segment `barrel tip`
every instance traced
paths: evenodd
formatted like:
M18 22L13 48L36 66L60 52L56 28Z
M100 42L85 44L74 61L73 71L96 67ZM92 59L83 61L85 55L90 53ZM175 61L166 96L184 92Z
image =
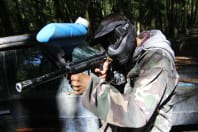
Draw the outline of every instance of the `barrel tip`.
M16 83L16 91L20 93L21 91L22 93L22 87L21 83Z

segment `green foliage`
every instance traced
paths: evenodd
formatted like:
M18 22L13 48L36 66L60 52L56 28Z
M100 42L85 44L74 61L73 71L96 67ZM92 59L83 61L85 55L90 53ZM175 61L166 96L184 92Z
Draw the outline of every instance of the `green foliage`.
M114 13L119 12L125 14L132 22L139 32L140 31L156 28L160 29L166 33L168 37L174 39L180 36L185 35L187 30L194 27L198 27L198 0L166 0L162 1L156 0L140 0L142 1L134 0L70 0L0 0L0 23L3 27L0 27L0 36L5 36L17 34L30 33L35 33L42 27L48 23L55 22L74 22L77 17L81 16L87 18L90 22L90 34L89 38L92 36L101 20L105 16Z

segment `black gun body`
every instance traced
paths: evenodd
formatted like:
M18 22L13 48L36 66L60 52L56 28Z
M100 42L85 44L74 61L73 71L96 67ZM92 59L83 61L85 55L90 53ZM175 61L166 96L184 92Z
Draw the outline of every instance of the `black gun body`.
M16 83L16 88L17 92L22 92L22 89L29 87L34 87L49 81L59 78L65 76L63 75L79 73L84 71L89 70L98 66L102 63L104 62L104 61L107 57L105 52L102 53L98 54L97 54L93 56L83 60L76 62L71 62L67 64L66 65L65 67L53 72L42 75L42 76L20 82Z

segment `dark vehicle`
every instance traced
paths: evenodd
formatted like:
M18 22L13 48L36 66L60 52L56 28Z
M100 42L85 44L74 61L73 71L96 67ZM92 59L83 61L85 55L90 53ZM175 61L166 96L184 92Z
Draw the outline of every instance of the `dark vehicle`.
M62 63L60 59L63 52L61 48L52 46L44 46L35 41L34 36L28 35L18 35L20 36L15 36L0 38L0 78L0 132L27 132L31 131L36 132L66 132L64 131L71 132L78 131L91 132L96 131L97 127L97 118L83 108L80 103L80 96L71 95L69 96L66 94L69 90L68 82L64 76L57 78L55 77L51 80L47 82L37 85L33 85L25 89L21 93L17 92L16 87L16 83L38 77L57 70L61 67ZM82 59L95 52L92 48L85 48L81 47L74 50L73 59L75 61ZM79 57L79 52L83 52L80 50L85 50Z
M25 89L21 92L17 92L16 87L16 83L38 77L57 70L63 65L60 58L62 55L62 49L58 47L49 46L44 46L36 42L33 35L19 35L4 38L0 38L0 112L0 132L92 132L97 131L98 125L97 118L85 109L84 109L80 103L81 97L76 95L70 95L70 87L65 76L53 79L37 85L33 85ZM183 63L184 58L178 58L177 63L181 81L178 85L174 108L173 115L174 126L172 131L194 130L198 130L197 126L198 122L198 85L196 81L198 77L198 63L196 59L192 60L192 64ZM85 47L76 47L73 52L72 57L74 61L81 60L88 57L96 52L96 50L90 47Z

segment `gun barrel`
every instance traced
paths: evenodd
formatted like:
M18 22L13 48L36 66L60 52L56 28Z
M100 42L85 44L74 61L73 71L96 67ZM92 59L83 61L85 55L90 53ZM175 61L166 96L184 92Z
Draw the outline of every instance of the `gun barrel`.
M65 67L53 72L48 73L38 77L31 79L23 81L16 83L16 91L20 93L25 88L38 86L39 85L58 78L62 77L67 74L71 74L83 72L83 71L88 70L97 66L103 62L106 57L106 56L105 52L98 54L84 60L82 60L78 62L72 62L66 65Z
M23 81L16 83L16 91L20 93L21 91L22 93L22 89L29 87L34 87L36 86L52 80L54 80L61 77L62 76L67 73L68 73L68 69L63 68L65 69L60 69L56 71L48 73L38 77Z

